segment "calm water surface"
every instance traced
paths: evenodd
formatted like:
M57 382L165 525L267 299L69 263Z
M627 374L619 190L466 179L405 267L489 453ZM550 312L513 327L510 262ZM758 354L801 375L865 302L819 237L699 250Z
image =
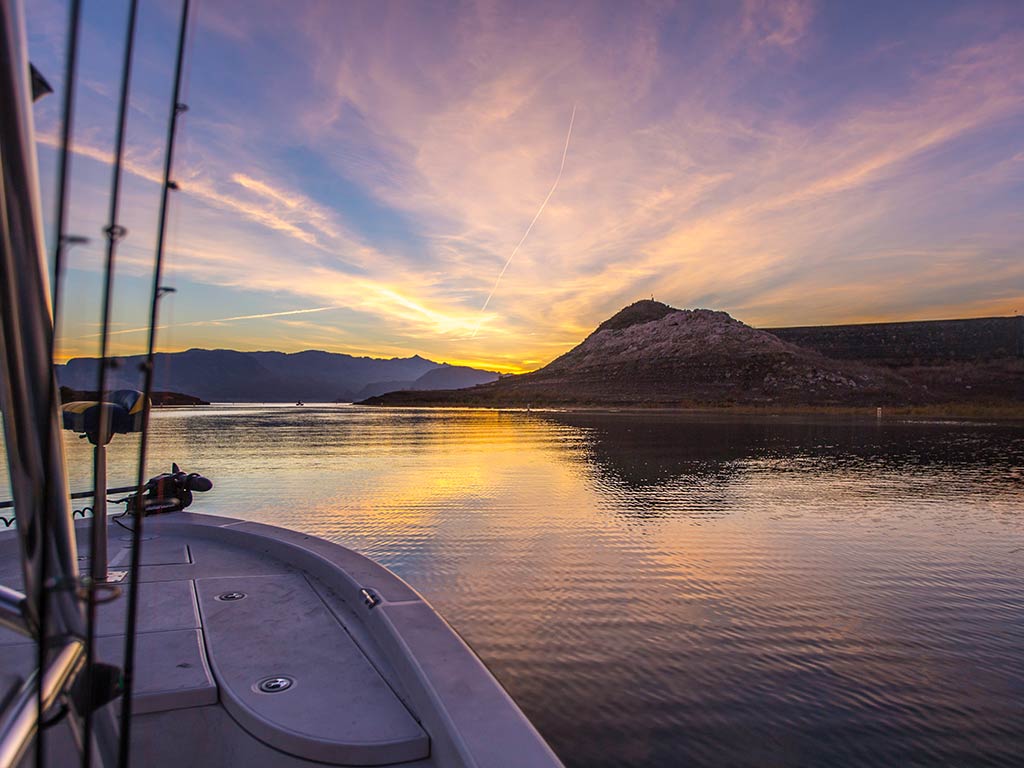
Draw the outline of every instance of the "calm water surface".
M193 508L304 530L355 548L392 568L426 596L476 650L570 766L1022 765L1024 749L1024 427L1004 425L610 413L603 414L363 409L356 407L216 407L157 411L154 421L153 474L175 462L213 478L217 487ZM118 436L111 451L110 483L130 482L136 440ZM89 486L89 445L73 438L67 442L75 490Z

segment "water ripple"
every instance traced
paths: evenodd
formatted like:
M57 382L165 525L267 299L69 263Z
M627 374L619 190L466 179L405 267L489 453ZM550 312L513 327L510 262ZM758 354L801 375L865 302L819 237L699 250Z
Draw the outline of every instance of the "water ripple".
M175 461L212 477L218 485L196 508L301 529L354 547L394 569L428 597L491 667L570 766L1020 765L1024 748L1024 429L1017 425L636 414L389 410L309 406L159 410L154 417L153 473ZM133 478L134 440L119 437L110 448L111 482ZM75 489L89 485L89 448L72 439L67 446Z

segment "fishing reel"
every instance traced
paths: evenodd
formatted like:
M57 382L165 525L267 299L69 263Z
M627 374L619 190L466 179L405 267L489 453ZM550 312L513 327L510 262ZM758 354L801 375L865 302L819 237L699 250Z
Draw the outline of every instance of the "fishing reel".
M212 489L213 482L198 473L185 473L173 462L171 472L158 475L148 480L143 489L142 495L135 493L125 499L128 511L135 512L141 511L146 515L184 510L193 503L193 492L206 492Z

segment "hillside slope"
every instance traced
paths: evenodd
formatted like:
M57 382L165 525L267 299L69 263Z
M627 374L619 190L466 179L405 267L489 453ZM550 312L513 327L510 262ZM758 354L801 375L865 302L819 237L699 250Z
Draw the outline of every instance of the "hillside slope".
M767 332L756 330L722 312L706 310L679 310L652 300L633 303L602 324L580 344L539 370L459 392L396 393L367 401L374 404L512 404L726 405L730 404L847 405L916 404L930 401L929 392L884 369L852 362L831 360L815 352L788 343Z
M459 390L498 380L498 374L465 366L453 366L443 362L441 365L428 371L413 381L390 381L374 382L363 387L355 398L359 400L397 391L410 390Z

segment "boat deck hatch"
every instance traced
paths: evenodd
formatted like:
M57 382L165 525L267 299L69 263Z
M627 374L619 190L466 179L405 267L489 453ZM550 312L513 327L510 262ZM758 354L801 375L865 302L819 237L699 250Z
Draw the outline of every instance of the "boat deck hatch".
M140 565L145 566L189 564L193 562L188 546L179 539L170 539L158 536L141 541L141 550ZM117 545L121 546L120 552L112 553L110 560L111 567L127 567L131 560L131 540L125 541L110 542L112 549Z
M427 735L322 601L305 577L292 573L260 576L197 578L196 584L212 670L220 687L222 704L250 734L288 754L339 765L383 765L427 758L431 749ZM223 596L244 593L244 599L225 600Z

